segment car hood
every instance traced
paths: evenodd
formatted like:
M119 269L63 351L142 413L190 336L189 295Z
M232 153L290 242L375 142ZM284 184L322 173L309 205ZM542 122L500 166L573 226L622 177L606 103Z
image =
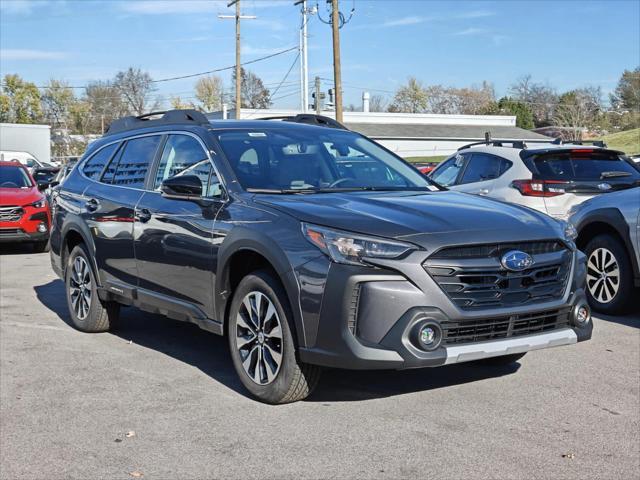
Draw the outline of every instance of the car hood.
M23 206L36 201L43 197L42 193L35 187L30 188L0 188L0 206L12 206L14 205Z
M403 239L426 246L445 237L450 245L487 242L561 238L562 232L558 222L543 214L527 208L477 196L448 191L435 193L397 192L358 192L291 195L257 195L255 201L284 212L302 221L348 231L390 238Z

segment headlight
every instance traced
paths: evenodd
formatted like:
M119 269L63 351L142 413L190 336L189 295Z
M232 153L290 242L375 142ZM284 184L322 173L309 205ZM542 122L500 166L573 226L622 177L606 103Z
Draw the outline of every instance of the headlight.
M390 259L397 258L417 247L413 245L401 242L380 239L326 228L308 224L302 224L303 232L307 239L337 263L356 265L363 265L366 258Z
M578 235L577 231L574 225L567 221L563 220L559 220L565 239L571 242L575 242Z
M44 197L39 200L30 204L29 206L36 208L43 208L46 204L46 200Z

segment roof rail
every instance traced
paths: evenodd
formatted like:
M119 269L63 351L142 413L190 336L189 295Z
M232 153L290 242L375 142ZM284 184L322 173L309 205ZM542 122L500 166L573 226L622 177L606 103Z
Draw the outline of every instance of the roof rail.
M507 144L510 144L512 148L523 149L527 149L527 144L522 140L488 140L483 141L475 142L467 144L458 148L458 151L470 148L471 147L481 145L499 147L503 147Z
M174 110L153 112L137 116L128 116L113 121L104 135L106 136L131 130L148 127L163 125L188 124L193 125L209 125L210 123L206 116L202 113L196 110L188 109L182 110Z
M332 118L325 116L313 114L298 114L294 116L278 116L261 118L260 120L280 120L289 122L306 124L338 129L347 130L349 129L344 125Z
M607 148L606 142L602 140L580 140L566 141L561 138L557 138L551 143L557 145L585 145L590 144L597 147L603 148Z

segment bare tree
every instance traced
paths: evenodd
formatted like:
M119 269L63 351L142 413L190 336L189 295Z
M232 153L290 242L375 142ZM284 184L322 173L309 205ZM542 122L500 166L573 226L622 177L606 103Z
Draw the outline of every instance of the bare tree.
M261 79L253 73L241 67L241 108L267 109L272 105L270 92L264 85ZM235 69L232 75L232 85L235 85ZM235 93L233 93L233 98L235 98Z
M94 133L103 133L103 129L110 124L116 119L128 114L128 107L124 102L118 89L110 82L99 81L90 83L85 89L84 101L89 105L88 113L89 117L87 127L86 125L87 132Z
M221 78L217 76L208 76L199 79L195 86L195 96L200 103L200 108L206 112L211 112L217 110L222 110L223 96L223 83Z
M510 87L510 94L517 101L528 104L533 114L534 119L534 123L537 127L550 125L553 121L554 117L554 110L558 100L558 96L554 88L547 84L533 82L530 73L517 79Z
M155 90L153 85L151 76L146 72L144 72L140 69L130 67L128 70L117 73L114 81L114 86L120 94L124 102L128 107L129 113L136 115L141 115L149 110L150 96ZM156 101L153 108L157 105Z
M488 82L484 81L480 87L476 87L457 89L452 89L451 94L455 97L457 108L457 113L462 114L476 115L486 109L488 105L495 102L495 92L492 84Z
M567 128L566 136L568 140L581 140L583 132L588 128L593 126L602 108L601 91L600 87L588 87L567 92L560 96L558 104L555 110L554 120L557 125Z
M388 102L386 98L381 95L375 94L370 97L369 106L369 112L385 112L388 107Z
M427 92L420 81L413 77L409 77L406 85L402 86L396 91L393 102L389 108L389 111L394 112L419 113L424 112L428 105L428 97Z

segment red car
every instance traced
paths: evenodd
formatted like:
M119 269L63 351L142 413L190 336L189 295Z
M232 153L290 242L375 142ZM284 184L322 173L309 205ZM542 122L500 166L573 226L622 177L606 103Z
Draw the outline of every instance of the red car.
M45 195L40 191L37 184L26 168L16 160L9 162L0 162L0 242L4 243L23 242L32 242L35 250L40 252L47 250L51 220L49 209Z
M426 175L436 168L435 167L439 165L439 163L437 162L427 162L423 163L415 164L415 167L424 175Z

